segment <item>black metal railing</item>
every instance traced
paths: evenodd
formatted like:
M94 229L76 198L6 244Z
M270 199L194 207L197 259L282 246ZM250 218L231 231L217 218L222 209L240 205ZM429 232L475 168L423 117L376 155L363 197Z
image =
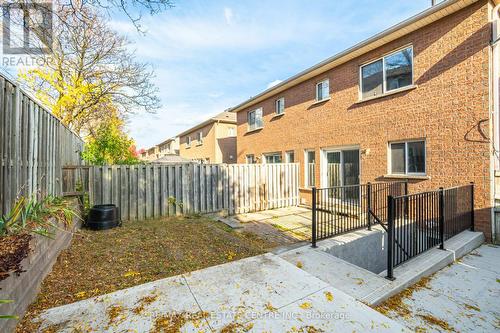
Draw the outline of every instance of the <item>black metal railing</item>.
M439 190L399 196L390 195L387 199L387 214L388 218L387 229L388 237L387 278L393 279L393 268L422 253L438 246L444 250L444 241L465 230L474 228L474 184L469 185L445 189L441 188Z
M365 228L370 229L373 224L383 224L387 222L387 198L389 195L398 196L408 193L408 186L407 182L378 182L357 185L337 186L326 188L312 188L312 246L315 247L317 241L348 232Z

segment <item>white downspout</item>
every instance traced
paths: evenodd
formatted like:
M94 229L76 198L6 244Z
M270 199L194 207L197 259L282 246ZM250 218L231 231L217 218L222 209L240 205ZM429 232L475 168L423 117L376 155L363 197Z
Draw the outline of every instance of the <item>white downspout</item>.
M492 238L494 241L497 237L496 233L499 231L495 229L496 191L496 174L500 167L500 149L499 145L500 141L500 63L500 4L494 7L492 14L492 35L491 54L492 58L491 63L491 92L492 96L491 100L492 104L491 117L492 138L493 138L491 146L492 152L490 160L491 164L490 170L491 190L492 188L491 198L493 208L491 213L492 223Z

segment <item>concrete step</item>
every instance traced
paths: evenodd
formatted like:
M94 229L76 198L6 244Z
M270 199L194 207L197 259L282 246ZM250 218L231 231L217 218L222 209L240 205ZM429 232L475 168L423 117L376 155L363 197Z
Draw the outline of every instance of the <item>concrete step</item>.
M376 274L329 254L319 249L314 249L309 246L300 248L279 254L281 258L302 269L312 275L359 300L374 290L384 286L387 282L386 278L381 277Z

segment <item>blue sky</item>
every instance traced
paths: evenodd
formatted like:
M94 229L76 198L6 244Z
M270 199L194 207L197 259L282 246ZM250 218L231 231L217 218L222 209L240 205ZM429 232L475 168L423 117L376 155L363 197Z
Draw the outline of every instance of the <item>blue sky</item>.
M419 12L430 6L430 0L406 0L402 1L376 0L340 1L329 0L301 1L297 0L275 1L213 1L177 0L175 7L153 17L144 17L141 24L147 34L139 34L127 19L114 17L111 22L114 28L129 36L139 60L153 64L156 74L154 81L160 90L162 109L155 114L139 114L131 116L128 126L129 131L139 147L149 147L202 121L257 94L279 80L283 80L386 28Z

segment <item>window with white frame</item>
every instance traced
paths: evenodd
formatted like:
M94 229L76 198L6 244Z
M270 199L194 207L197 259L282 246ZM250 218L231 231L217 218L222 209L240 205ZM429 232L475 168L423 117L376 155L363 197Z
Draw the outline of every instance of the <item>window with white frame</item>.
M285 153L285 157L286 163L294 163L295 161L294 155L294 151L288 151Z
M258 129L263 127L262 112L262 108L261 108L248 112L248 130L253 130Z
M203 133L201 130L199 133L198 131L198 136L197 141L198 139L198 144L202 144L203 142Z
M285 100L283 96L275 101L276 114L279 115L283 114L284 112L285 104Z
M187 136L186 141L186 146L189 147L191 146L191 137L189 136Z
M235 136L235 128L232 127L228 129L228 136Z
M313 150L307 150L305 153L305 186L307 187L311 187L315 186L315 151Z
M361 82L360 86L361 98L365 99L382 95L385 93L409 86L413 85L413 48L411 46L392 53L370 63L364 65L360 67L360 78Z
M249 154L247 155L246 156L246 163L249 164L255 164L256 160L255 162L255 156L253 154Z
M329 80L327 79L317 83L316 88L316 101L321 101L325 100L329 98Z
M399 175L397 174L408 175L426 175L426 148L424 140L413 140L415 141L395 142L389 144L389 170L390 174Z
M264 154L265 159L265 163L268 164L277 163L281 163L282 161L281 153L270 153L268 154Z

